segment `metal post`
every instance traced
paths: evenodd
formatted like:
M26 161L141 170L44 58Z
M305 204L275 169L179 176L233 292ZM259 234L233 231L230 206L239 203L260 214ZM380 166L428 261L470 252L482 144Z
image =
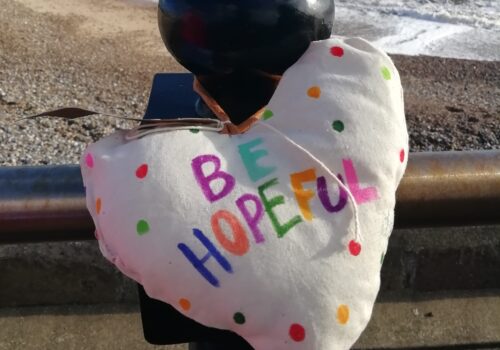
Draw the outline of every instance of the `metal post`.
M492 151L421 153L411 153L408 169L397 193L396 220L395 227L402 228L420 226L448 226L500 224L500 150ZM85 195L79 167L75 165L62 166L30 167L0 167L0 244L12 243L93 239L94 226L85 206Z

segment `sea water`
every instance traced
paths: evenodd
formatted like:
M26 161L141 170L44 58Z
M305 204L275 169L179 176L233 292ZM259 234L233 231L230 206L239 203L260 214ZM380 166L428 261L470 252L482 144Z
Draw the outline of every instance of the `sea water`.
M336 6L337 12L335 29L345 35L356 35L365 36L390 53L396 53L414 55L426 55L496 61L500 60L500 0L350 0L336 0Z
M413 55L427 55L481 60L500 61L500 0L336 0L336 19L333 33L338 35L359 36L369 39L389 53L393 53ZM154 0L143 0L145 3L158 3Z

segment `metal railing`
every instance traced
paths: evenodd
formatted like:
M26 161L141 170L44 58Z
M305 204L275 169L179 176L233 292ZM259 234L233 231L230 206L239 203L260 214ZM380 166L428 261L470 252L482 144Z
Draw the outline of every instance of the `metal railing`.
M411 153L407 171L397 193L396 217L395 226L401 228L424 226L454 226L500 224L500 150L490 151ZM85 193L79 167L76 165L29 167L0 167L0 244L29 242L86 240L94 238L94 228L92 220L85 206Z

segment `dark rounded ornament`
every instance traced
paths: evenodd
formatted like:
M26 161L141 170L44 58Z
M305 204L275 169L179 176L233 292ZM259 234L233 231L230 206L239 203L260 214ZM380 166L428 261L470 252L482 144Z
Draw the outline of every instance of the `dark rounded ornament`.
M158 14L160 31L165 45L179 63L197 75L224 75L243 70L254 70L268 74L281 74L300 57L312 41L328 38L331 34L334 17L334 0L160 0Z

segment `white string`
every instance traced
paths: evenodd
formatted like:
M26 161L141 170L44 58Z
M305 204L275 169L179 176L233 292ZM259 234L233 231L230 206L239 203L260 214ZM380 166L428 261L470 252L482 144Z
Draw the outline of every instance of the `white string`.
M359 220L359 209L355 199L348 187L320 160L316 157L313 154L280 131L272 126L259 120L257 123L266 127L279 135L289 143L299 149L307 155L314 161L322 167L347 194L354 218L354 240L359 243L362 243L363 238L362 237ZM142 130L140 126L129 131L125 136L126 140L132 140L143 137L150 134L170 131L192 129L205 130L215 132L221 131L230 121L220 121L216 127L195 125L191 126L169 126L163 127L149 124L149 126L154 126L150 129Z
M228 121L220 121L214 119L213 121L217 124L216 126L202 125L185 125L179 126L165 125L164 120L159 120L156 125L154 122L141 125L129 130L125 135L125 139L129 141L141 138L148 135L157 133L168 132L179 130L200 130L216 132L220 132L225 128L226 124L231 123Z
M299 144L277 129L267 123L260 121L258 121L259 124L264 126L276 133L285 139L286 141L302 151L306 154L324 169L337 183L347 194L349 199L350 205L353 212L354 220L354 240L359 243L362 243L363 238L362 237L359 220L359 209L355 199L348 187L345 185L343 183L325 164L306 149Z

